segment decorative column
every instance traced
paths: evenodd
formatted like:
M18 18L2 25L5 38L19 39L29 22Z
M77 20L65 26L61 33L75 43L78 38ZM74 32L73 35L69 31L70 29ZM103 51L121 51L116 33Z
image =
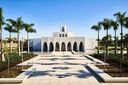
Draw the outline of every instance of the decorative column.
M55 53L56 46L54 42L53 43L53 50Z
M67 44L65 42L65 51L67 51Z
M79 42L77 45L77 50L79 53Z
M47 52L49 52L49 42L47 45Z

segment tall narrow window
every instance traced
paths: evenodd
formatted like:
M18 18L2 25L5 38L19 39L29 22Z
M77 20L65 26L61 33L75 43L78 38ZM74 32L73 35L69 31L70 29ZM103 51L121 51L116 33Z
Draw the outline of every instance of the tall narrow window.
M67 34L65 34L65 37L67 37Z
M63 28L62 26L62 32L66 31L65 30L64 26Z

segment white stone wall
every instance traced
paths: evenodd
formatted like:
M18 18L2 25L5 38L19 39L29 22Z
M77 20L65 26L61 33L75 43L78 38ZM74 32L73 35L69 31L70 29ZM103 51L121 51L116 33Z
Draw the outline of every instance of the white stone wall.
M43 37L41 38L30 39L32 40L30 41L33 47L33 50L38 51L36 50L41 50L42 53L43 51L43 45L45 41L47 44L48 52L49 50L49 46L51 42L53 43L54 47L54 52L55 50L56 42L58 42L60 47L60 51L61 50L61 46L64 41L66 50L67 52L67 46L70 41L71 45L72 52L73 50L73 46L76 41L77 45L77 48L79 52L79 48L80 42L82 42L84 46L84 51L87 52L93 52L95 48L97 45L97 41L94 39L82 37Z
M60 37L61 34L61 37L71 37L75 37L74 33L70 32L54 32L53 35L53 37ZM68 36L65 36L66 34ZM64 35L64 36L63 36L63 35Z
M73 50L73 46L76 41L78 50L79 52L79 46L80 42L82 42L84 46L85 49L84 50L86 49L85 44L85 38L83 37L52 37L54 38L50 37L42 37L41 40L42 51L41 49L42 53L43 51L43 45L46 41L48 48L49 51L49 46L51 42L52 42L54 46L54 50L55 50L56 42L58 42L60 46L60 48L63 42L64 42L66 46L66 50L67 48L67 46L69 42L71 43L71 47ZM61 47L60 49L61 51Z
M33 50L39 50L40 48L41 52L43 52L45 47L47 48L46 50L47 52L51 50L48 49L52 49L50 47L50 43L54 44L53 45L53 49L54 47L53 51L57 51L55 50L56 48L56 43L59 43L59 51L61 51L62 43L66 44L65 45L64 47L66 47L63 49L66 49L65 51L67 51L67 48L70 48L66 46L69 44L67 43L71 43L71 51L75 51L72 49L75 48L74 42L75 43L76 41L77 46L76 44L77 48L76 46L77 50L75 50L79 52L81 49L79 49L80 47L84 48L83 51L86 52L90 52L94 51L95 47L97 46L97 42L96 39L87 38L83 37L75 37L74 33L70 32L67 32L66 27L67 26L61 26L60 32L55 32L53 33L53 37L48 37L36 38L31 40L33 45ZM82 43L82 46L80 46L80 43Z
M29 42L31 47L33 47L33 50L36 51L41 51L41 38L33 38L35 39L31 39L30 42Z

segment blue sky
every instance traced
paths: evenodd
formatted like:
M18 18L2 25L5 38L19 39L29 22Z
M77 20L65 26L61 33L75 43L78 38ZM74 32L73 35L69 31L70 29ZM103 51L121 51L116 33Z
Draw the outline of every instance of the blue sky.
M34 27L36 28L37 32L36 34L30 34L31 39L32 38L39 37L52 36L52 33L60 30L60 25L66 24L67 26L68 31L75 32L76 36L83 36L91 38L97 38L97 32L94 31L90 29L91 26L95 24L99 21L100 21L104 20L102 19L108 17L114 19L113 14L119 11L123 12L126 11L128 12L128 0L0 0L0 7L3 7L4 11L4 16L6 20L8 18L17 19L17 17L21 16L23 17L23 21L29 23L34 23L35 25ZM21 37L22 37L26 38L26 34L25 31L21 31ZM105 35L105 31L103 29L100 34L101 35L100 37L104 36ZM4 31L3 35L6 37L8 36L8 32ZM114 34L114 31L112 29L108 32L111 34ZM119 35L120 29L118 32L118 36ZM126 32L128 32L127 30L123 30ZM14 33L13 36L16 36Z

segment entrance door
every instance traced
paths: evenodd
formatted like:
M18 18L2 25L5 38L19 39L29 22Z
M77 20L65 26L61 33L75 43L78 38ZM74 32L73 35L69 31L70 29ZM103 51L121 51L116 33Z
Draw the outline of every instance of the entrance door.
M61 46L61 51L66 51L65 45L64 41Z

